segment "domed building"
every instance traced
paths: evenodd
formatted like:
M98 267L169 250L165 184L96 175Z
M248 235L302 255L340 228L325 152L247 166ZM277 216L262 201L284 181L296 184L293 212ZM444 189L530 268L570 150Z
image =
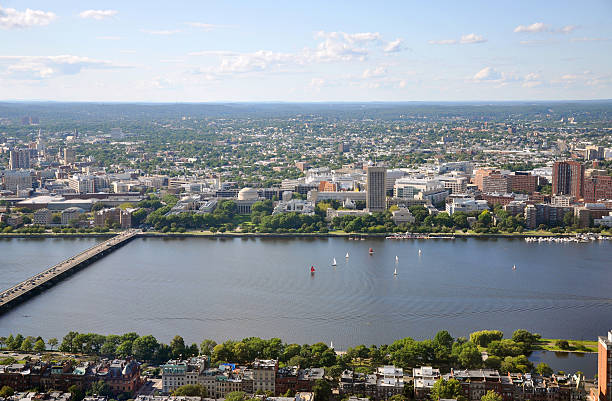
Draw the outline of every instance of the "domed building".
M251 214L251 207L254 203L264 199L260 197L258 190L254 188L246 187L238 191L238 197L236 202L237 208L237 212L240 214Z
M255 200L259 199L259 194L257 190L253 188L247 187L245 187L238 192L238 200L243 200L243 201L256 199Z

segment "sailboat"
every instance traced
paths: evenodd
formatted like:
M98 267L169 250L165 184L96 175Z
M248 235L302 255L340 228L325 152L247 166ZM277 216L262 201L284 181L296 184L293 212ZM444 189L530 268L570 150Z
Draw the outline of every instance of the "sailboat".
M330 341L330 347L328 348L333 349L334 349L333 342L334 341Z
M418 255L421 256L422 252L420 248L418 251Z
M337 266L337 263L335 257L333 259L332 266Z
M373 248L369 248L369 253L371 256L374 252Z
M311 274L314 274L315 272L316 271L314 266L311 266L310 271Z
M347 252L345 256L346 259L350 258L349 257L349 253Z
M398 275L397 270L397 268L395 268L394 272L394 276L397 276Z
M516 270L516 265L513 265L513 266L512 270Z
M397 264L399 262L399 258L396 254L395 261Z

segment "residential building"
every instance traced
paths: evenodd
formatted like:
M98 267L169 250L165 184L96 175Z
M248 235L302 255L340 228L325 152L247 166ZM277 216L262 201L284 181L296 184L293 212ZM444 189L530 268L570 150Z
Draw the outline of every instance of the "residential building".
M200 383L198 379L200 372L204 370L208 359L202 358L193 358L187 361L171 360L165 364L160 366L162 373L162 393L169 393L182 386L190 384L192 385Z
M76 174L68 179L68 186L72 189L77 193L81 194L92 193L96 192L95 181L93 176Z
M553 168L553 174L552 191L553 195L568 195L578 199L582 198L583 193L584 171L584 166L582 163L574 161L565 161L561 162L555 162Z
M497 174L501 173L497 170L489 168L480 168L474 172L474 176L472 182L472 183L476 185L478 189L482 191L483 189L483 182L484 178L492 174Z
M607 337L598 336L598 397L599 401L612 401L612 329L607 333Z
M499 174L490 174L482 177L482 188L479 188L485 193L500 193L502 194L510 192L510 182L507 175Z
M377 379L376 383L377 391L377 399L388 399L397 394L403 394L404 388L404 378L403 369L392 366L377 367L376 375Z
M34 213L33 220L33 224L37 225L46 226L51 224L52 220L52 213L49 209L43 208L45 209L40 209L35 211Z
M64 225L68 225L74 220L78 219L84 212L84 210L80 208L76 207L70 207L62 211L61 216L61 224Z
M597 201L612 199L612 176L604 175L596 175L585 179L584 186L584 201L587 202L599 202Z
M574 208L574 215L579 227L582 228L590 227L594 222L595 219L600 219L604 217L609 215L612 210L602 203L585 203L585 205L581 207Z
M94 214L94 226L99 227L109 226L113 225L117 225L124 229L132 227L131 218L132 218L132 214L136 209L129 209L123 210L117 207L115 208L108 208L97 211Z
M14 149L9 152L9 170L28 169L31 167L30 158L30 149Z
M381 212L386 210L386 167L371 167L373 166L367 168L367 189L366 208L372 212Z
M507 176L509 183L509 191L514 192L520 192L530 194L536 191L537 187L538 177L527 172L516 172Z
M418 400L428 399L434 384L440 377L440 369L429 367L420 367L413 369L414 398Z
M76 159L76 157L74 149L68 148L64 148L63 160L66 165L75 163Z
M30 171L26 170L7 170L4 171L3 180L5 189L14 192L24 189L32 189L32 177Z
M268 392L267 391L275 392L275 379L278 368L278 360L264 360L256 359L253 364L252 370L253 374L253 388L255 392L260 391Z

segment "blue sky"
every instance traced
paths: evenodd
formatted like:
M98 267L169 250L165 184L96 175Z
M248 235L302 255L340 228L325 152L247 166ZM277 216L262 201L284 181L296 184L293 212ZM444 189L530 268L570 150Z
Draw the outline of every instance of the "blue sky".
M612 0L552 1L421 1L230 1L72 1L0 0L0 100L204 102L229 101L410 101L612 99Z

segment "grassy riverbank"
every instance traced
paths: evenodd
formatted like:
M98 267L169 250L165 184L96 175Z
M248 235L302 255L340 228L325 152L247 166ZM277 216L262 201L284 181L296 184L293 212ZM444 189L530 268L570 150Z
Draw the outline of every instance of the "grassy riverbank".
M557 352L565 352L588 353L592 353L597 352L597 341L577 340L548 339L547 339L541 339L534 345L534 349L539 350L543 350ZM566 349L562 348L557 344L564 341L566 341L569 346L570 347Z

